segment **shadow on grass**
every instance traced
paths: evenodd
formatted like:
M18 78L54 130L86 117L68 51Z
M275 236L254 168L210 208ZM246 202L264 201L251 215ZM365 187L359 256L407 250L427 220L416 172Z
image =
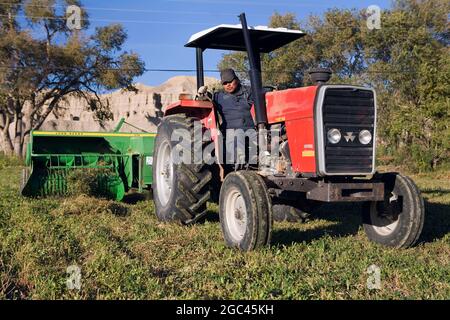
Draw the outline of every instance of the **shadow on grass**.
M446 234L450 233L450 205L441 203L434 203L425 201L425 211L426 213L424 225L421 237L419 238L420 243L426 243L435 241L443 238Z
M220 222L219 216L218 212L217 212L213 210L208 210L206 214L202 218L197 221L197 224L203 224L207 222L210 222L215 223Z
M326 204L311 217L314 219L321 219L334 222L334 224L326 227L302 231L297 229L291 229L275 230L272 235L272 243L275 245L289 245L302 242L309 243L326 235L333 237L343 237L357 234L358 231L362 224L361 208L362 204ZM450 205L425 201L425 220L422 234L419 240L418 244L432 242L440 240L450 232Z
M325 204L323 205L311 215L312 220L321 219L332 222L332 225L321 228L308 230L288 229L275 230L272 234L272 245L289 245L302 242L309 243L326 235L333 237L343 237L356 234L361 226L361 204L356 204L340 203L338 204Z
M272 234L272 245L289 245L296 243L304 242L309 243L322 237L328 235L332 237L343 237L357 234L362 224L362 203L336 203L334 204L325 204L312 212L311 219L321 219L332 222L333 224L325 227L307 230L291 229L274 230ZM426 243L436 241L442 238L450 232L450 205L443 203L433 203L425 200L426 217L422 234L418 243ZM196 224L203 224L207 222L215 223L220 222L218 211L209 209L204 217L202 217ZM150 195L144 195L136 193L125 196L124 203L134 204L139 201L148 200ZM444 189L424 189L421 193L436 196L442 196L450 193L450 190Z
M422 192L420 193L424 194L431 195L435 197L438 196L443 196L449 194L450 194L450 189L425 189L420 191Z
M3 293L6 300L23 300L28 298L29 294L29 288L25 286L15 282L10 282L5 288Z
M143 193L133 192L129 193L125 195L122 201L127 204L136 204L141 201L153 200L153 195L151 190L144 190Z

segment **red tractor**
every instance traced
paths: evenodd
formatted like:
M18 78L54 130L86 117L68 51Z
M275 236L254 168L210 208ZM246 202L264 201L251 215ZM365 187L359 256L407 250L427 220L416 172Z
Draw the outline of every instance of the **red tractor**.
M398 173L378 173L375 169L376 123L376 95L373 89L359 86L327 84L331 74L325 70L317 70L311 75L316 85L286 90L266 92L262 86L260 54L270 52L302 37L304 32L281 28L253 27L248 29L245 14L240 14L241 25L220 25L193 35L185 46L197 48L197 88L204 86L203 59L203 50L208 49L247 51L250 68L249 72L254 103L253 108L258 138L259 156L257 165L240 167L234 170L225 170L220 161L223 147L220 141L219 116L213 102L205 99L183 99L167 107L158 129L153 158L153 189L157 217L164 221L179 221L184 224L194 223L206 213L206 203L218 195L220 221L226 245L245 251L253 250L270 243L273 217L272 204L284 203L305 211L322 202L363 202L363 223L365 232L370 240L392 247L410 247L417 242L424 224L424 202L419 190L411 179ZM195 152L202 151L212 144L216 162L176 162L172 157L180 150L193 156ZM274 129L280 132L281 142L277 151L271 150L269 131ZM192 141L187 147L172 137L178 131L187 132ZM211 132L207 139L199 139L197 133Z

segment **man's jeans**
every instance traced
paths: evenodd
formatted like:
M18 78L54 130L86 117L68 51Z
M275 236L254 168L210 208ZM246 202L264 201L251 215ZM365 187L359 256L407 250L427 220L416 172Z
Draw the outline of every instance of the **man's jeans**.
M225 163L229 165L240 167L246 164L257 164L257 134L254 128L248 128L246 129L227 129L225 136Z

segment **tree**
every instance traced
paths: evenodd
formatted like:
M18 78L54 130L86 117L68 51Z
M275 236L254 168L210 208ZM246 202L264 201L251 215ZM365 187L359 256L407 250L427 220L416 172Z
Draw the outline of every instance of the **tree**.
M334 79L343 80L348 80L360 75L365 68L363 61L364 53L361 43L359 30L363 24L360 13L353 10L346 10L332 9L324 13L323 17L315 16L310 16L307 21L302 23L297 20L294 14L290 13L283 15L275 12L270 19L269 26L274 28L281 27L303 31L307 34L300 39L271 53L262 55L263 80L265 84L277 86L282 88L297 87L310 83L308 72L311 68L320 66L330 68L334 71ZM224 55L219 64L219 68L233 68L239 70L242 77L247 80L248 61L245 53L230 53Z
M379 95L379 116L380 136L385 144L386 153L396 158L397 163L409 163L412 169L421 170L433 169L448 160L450 156L450 73L449 36L447 22L447 14L450 8L450 2L443 0L418 1L414 0L397 0L391 9L383 12L382 28L373 32L366 31L363 37L367 63L369 68L371 84L376 88Z
M135 53L123 52L122 48L127 36L122 26L117 24L97 28L92 36L87 36L84 31L88 28L88 16L82 9L82 30L71 30L67 24L65 8L70 5L82 7L78 0L57 1L53 0L10 0L0 3L0 146L6 154L23 155L25 142L31 131L39 129L50 114L59 112L63 101L70 95L75 95L86 100L90 109L98 121L102 121L113 118L107 102L100 98L99 92L120 88L128 90L136 90L133 86L133 79L144 72L144 64ZM25 16L25 22L20 16L21 11Z
M296 54L300 48L299 41L296 41L271 53L262 55L263 83L267 85L292 87L299 83L295 80L299 69L301 69L300 62L297 58ZM250 80L247 71L249 67L247 54L243 52L234 52L232 53L224 54L218 65L219 69L231 68L235 69L238 74L239 78L245 81ZM282 27L299 30L300 26L296 19L294 14L289 13L285 15L274 13L269 22L269 27L275 28Z

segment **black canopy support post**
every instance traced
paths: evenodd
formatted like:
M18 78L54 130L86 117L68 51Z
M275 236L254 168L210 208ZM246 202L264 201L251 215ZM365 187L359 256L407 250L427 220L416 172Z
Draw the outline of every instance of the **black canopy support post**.
M203 53L204 49L200 48L196 48L196 60L197 84L197 91L200 87L204 86L204 74L203 57Z
M247 24L245 13L241 13L239 16L241 22L244 39L249 61L250 69L249 73L251 82L252 93L254 101L256 121L259 129L265 128L268 122L267 115L265 100L265 96L262 87L261 64L260 52L259 51L252 41L249 30Z

